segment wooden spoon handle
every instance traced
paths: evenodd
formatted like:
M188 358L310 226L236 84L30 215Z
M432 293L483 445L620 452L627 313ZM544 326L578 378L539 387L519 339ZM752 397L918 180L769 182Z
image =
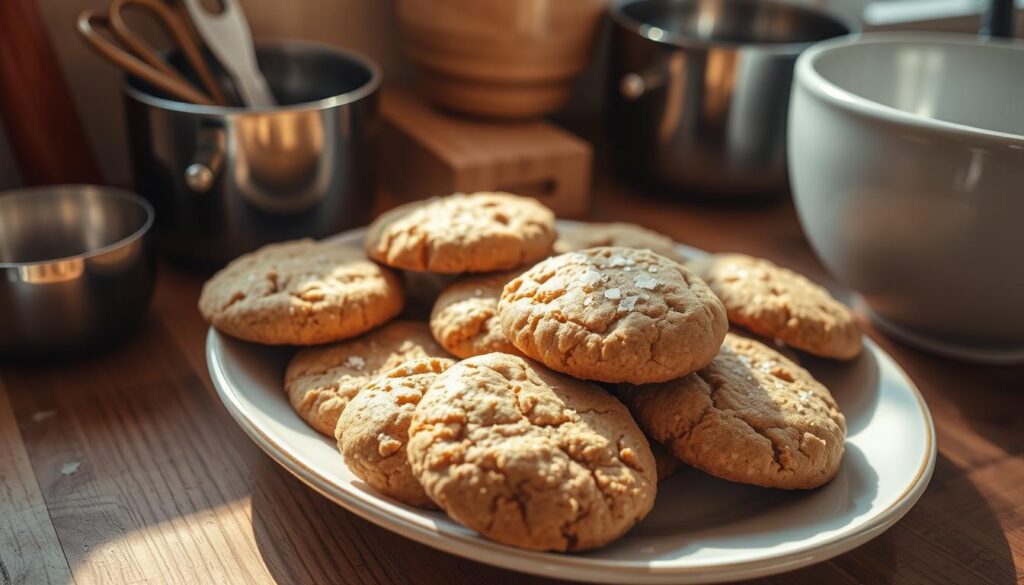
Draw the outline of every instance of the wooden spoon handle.
M204 105L215 105L211 98L199 91L171 68L172 75L154 67L122 49L101 35L97 29L109 25L107 18L90 10L85 10L80 15L77 22L77 28L80 35L92 49L115 65L128 73L141 79L166 92L175 98L186 102Z
M202 55L201 51L187 25L175 11L161 0L112 0L109 11L109 19L111 30L115 37L136 56L168 75L188 84L188 81L161 56L133 32L123 18L123 11L126 7L135 6L148 10L172 37L198 76L205 90L217 105L227 105L227 102L215 78Z

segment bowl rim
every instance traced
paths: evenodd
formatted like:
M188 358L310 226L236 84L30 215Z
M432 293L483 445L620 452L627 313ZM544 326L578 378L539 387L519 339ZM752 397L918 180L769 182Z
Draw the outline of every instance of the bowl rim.
M847 32L841 35L820 40L785 42L746 42L717 39L705 39L656 27L627 15L624 10L628 6L649 0L613 0L609 3L607 11L611 20L619 26L657 45L683 49L708 50L712 49L741 50L755 50L766 53L782 55L799 55L810 47L818 43L833 39L843 39L859 33L860 27L856 21L839 12L808 4L795 3L784 0L756 0L758 4L770 5L779 9L810 14L829 20L845 28ZM723 3L754 4L755 0L718 0ZM652 34L655 29L662 32L660 36Z
M321 51L345 58L365 68L370 74L370 80L348 92L312 101L294 104L254 107L206 105L194 104L157 96L144 92L133 85L131 75L123 75L121 86L123 93L130 98L149 106L181 113L200 115L228 116L257 114L261 115L277 113L321 111L357 102L377 92L382 84L383 72L376 62L360 53L320 42L291 39L271 39L254 42L257 49L300 49L308 51Z
M892 107L861 96L848 90L825 78L816 68L817 61L822 55L836 51L841 51L853 46L876 45L925 44L981 47L987 50L1012 51L1019 52L1024 59L1024 42L1004 39L982 38L972 34L912 31L902 32L893 31L864 33L831 39L817 43L799 56L795 67L794 84L803 87L821 99L846 110L869 118L925 130L940 131L971 137L987 139L1011 145L1015 148L1024 147L1024 135L988 129L926 116Z
M93 192L105 197L116 197L137 205L146 213L143 225L128 235L106 245L76 254L29 262L0 262L0 269L15 269L64 262L90 259L127 246L145 236L153 226L155 219L155 210L147 200L135 193L115 187L85 184L61 184L53 185L21 188L0 193L0 199L37 197L43 194L63 192L71 192L76 193Z

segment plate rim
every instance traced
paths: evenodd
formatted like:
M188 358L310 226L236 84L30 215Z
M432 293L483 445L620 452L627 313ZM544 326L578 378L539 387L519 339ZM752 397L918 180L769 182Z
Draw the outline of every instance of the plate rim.
M867 349L886 358L911 392L926 425L926 455L913 478L899 497L853 532L836 534L823 542L807 545L779 555L745 561L685 567L658 565L641 565L633 561L596 559L568 554L525 550L494 542L477 535L430 529L371 502L356 492L339 485L306 466L261 429L247 415L236 390L228 380L219 348L221 334L210 326L207 335L205 355L210 376L219 398L238 425L272 459L314 490L354 514L381 527L422 544L462 557L515 571L550 577L596 582L616 582L624 577L640 579L647 583L707 583L759 577L793 570L827 560L862 545L894 525L914 506L926 490L933 473L937 455L936 433L932 416L925 400L914 382L897 361L867 336L862 338ZM332 236L329 240L357 238L366 228L358 228ZM704 255L708 252L678 243L680 250L692 255ZM559 220L559 225L578 225L582 223Z

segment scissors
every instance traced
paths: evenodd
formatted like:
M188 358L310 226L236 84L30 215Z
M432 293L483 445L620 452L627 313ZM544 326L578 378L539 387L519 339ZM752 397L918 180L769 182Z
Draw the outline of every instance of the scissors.
M116 66L162 90L179 100L202 105L229 105L204 58L187 21L161 0L112 0L106 15L89 9L82 11L77 21L78 32L91 48ZM198 88L128 27L123 17L123 10L130 5L147 10L172 37L201 81L203 89ZM98 29L105 29L121 46L101 35Z

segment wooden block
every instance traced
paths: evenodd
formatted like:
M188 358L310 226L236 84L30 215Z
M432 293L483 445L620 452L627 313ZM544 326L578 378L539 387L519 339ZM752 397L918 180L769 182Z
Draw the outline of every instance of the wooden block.
M498 190L536 197L561 216L579 216L588 211L593 151L590 144L546 121L506 123L467 119L437 110L410 92L397 88L388 88L381 95L381 186L400 200L412 200L458 192Z

